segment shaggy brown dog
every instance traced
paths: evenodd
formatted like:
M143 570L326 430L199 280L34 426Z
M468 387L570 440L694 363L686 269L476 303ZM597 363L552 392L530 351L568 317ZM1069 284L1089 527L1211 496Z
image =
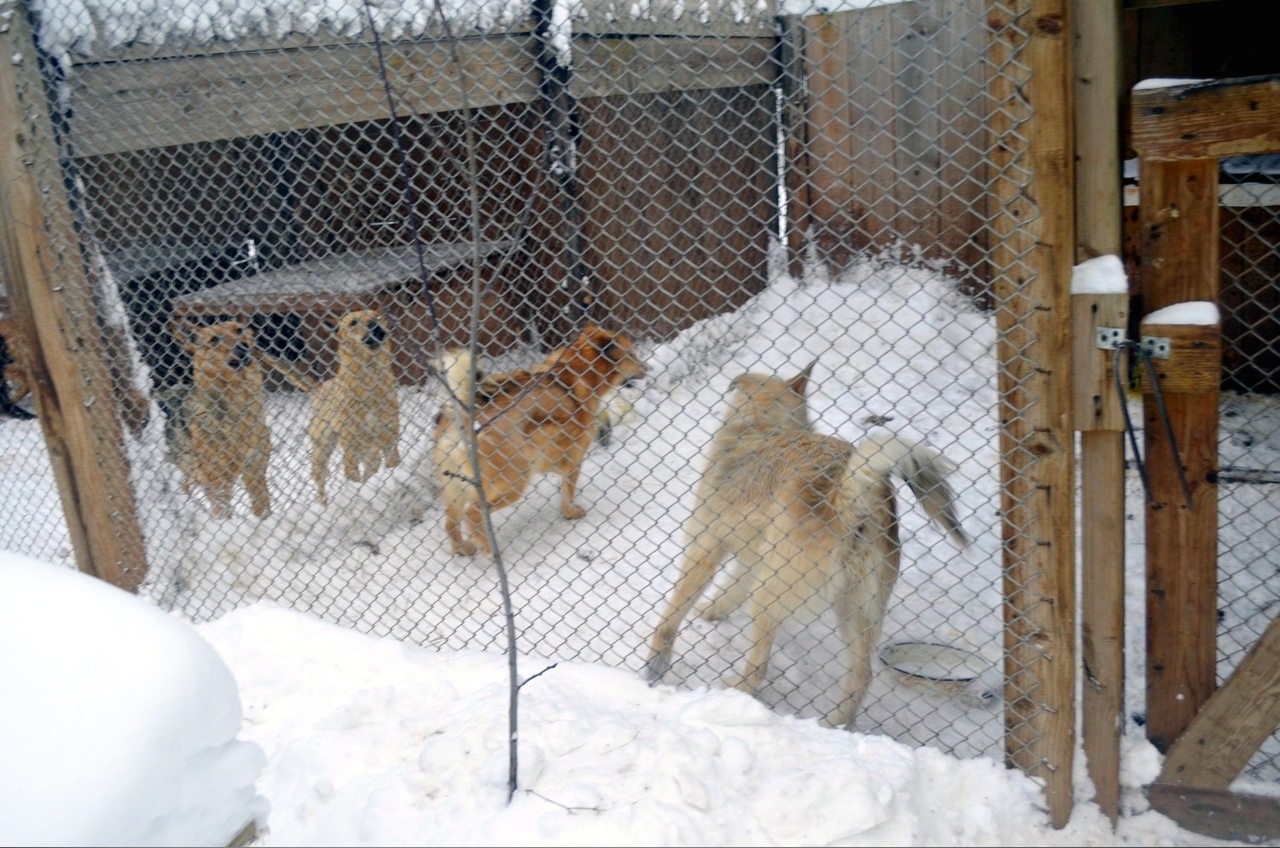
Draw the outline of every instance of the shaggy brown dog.
M531 369L509 373L477 384L475 421L462 421L467 416L449 400L437 421L434 449L436 472L446 510L446 530L455 554L492 553L482 520L482 511L475 483L477 477L492 511L518 503L535 474L555 471L562 479L561 515L570 520L582 517L586 512L575 500L581 465L594 439L602 395L645 372L642 363L633 355L634 344L628 336L591 325L560 354ZM455 349L446 354L445 380L451 393L464 405L469 401L476 378L470 355ZM474 433L480 468L474 470L468 456L467 430Z
M271 511L267 480L271 441L264 414L263 375L254 352L254 330L235 320L192 329L184 345L192 358L193 382L181 405L178 419L169 429L176 461L186 474L182 485L186 492L198 484L210 501L214 517L230 517L232 495L236 481L242 481L249 495L253 514L264 519Z
M16 404L30 394L30 383L23 363L26 357L25 341L17 332L11 320L5 318L0 320L0 413L17 419L26 420L35 418L34 414Z
M337 447L342 449L344 474L347 480L363 482L382 467L393 468L401 462L398 447L400 432L399 399L396 380L392 368L392 345L386 321L377 309L352 311L339 320L335 331L338 341L338 370L335 376L312 389L312 420L308 430L312 445L312 471L320 503L327 503L326 482L330 458Z
M834 608L848 656L844 690L827 722L851 729L871 675L871 656L899 569L901 551L892 475L904 478L932 519L962 547L968 543L954 512L954 494L944 479L951 465L931 449L890 436L868 437L855 444L812 432L803 395L812 366L791 381L750 373L735 378L726 421L713 442L710 460L697 490L695 509L686 525L687 551L671 600L652 638L645 673L651 684L659 681L670 666L673 644L682 621L728 557L736 557L739 567L723 590L704 608L704 618L721 620L746 601L752 621L753 643L737 688L754 695L763 683L775 635L783 621L806 608Z

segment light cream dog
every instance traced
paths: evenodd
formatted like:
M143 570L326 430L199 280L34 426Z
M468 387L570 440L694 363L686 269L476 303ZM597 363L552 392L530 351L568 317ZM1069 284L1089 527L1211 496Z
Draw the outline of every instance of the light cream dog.
M350 311L336 325L338 368L336 375L312 389L312 417L308 432L312 445L312 473L320 503L327 503L326 483L330 459L337 448L341 447L344 476L350 481L363 482L383 467L394 468L401 462L398 445L400 436L399 396L392 366L392 343L387 323L379 309Z
M708 466L697 489L695 509L686 525L687 550L670 602L653 635L643 674L654 684L668 671L677 631L726 558L736 557L739 567L702 613L707 619L720 620L745 602L752 621L752 641L743 675L733 685L754 695L763 683L777 630L786 619L806 608L834 608L848 656L844 686L835 709L825 718L831 725L851 728L871 677L871 656L900 566L901 550L892 475L904 478L932 519L962 547L968 542L955 514L955 498L945 478L952 466L932 449L891 436L865 438L855 444L812 432L803 396L813 365L792 380L748 373L735 378L726 420L714 440Z

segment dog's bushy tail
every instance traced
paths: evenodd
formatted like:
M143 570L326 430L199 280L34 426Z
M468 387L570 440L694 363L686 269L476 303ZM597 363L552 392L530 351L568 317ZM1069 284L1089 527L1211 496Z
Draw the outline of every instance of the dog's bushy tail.
M947 480L948 476L956 470L953 464L932 448L891 435L872 435L855 444L849 470L855 474L869 472L879 478L895 474L906 482L930 518L962 548L970 542L956 515L956 496Z
M440 354L439 371L447 389L459 402L466 404L471 396L473 384L476 378L476 371L470 352L461 348L448 348Z

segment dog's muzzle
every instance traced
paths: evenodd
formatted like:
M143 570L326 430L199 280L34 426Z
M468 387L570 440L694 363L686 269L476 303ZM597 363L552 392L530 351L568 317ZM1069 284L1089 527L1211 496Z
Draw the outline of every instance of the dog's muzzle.
M248 344L242 343L238 343L233 347L228 362L228 366L235 370L240 370L250 366L252 359L252 349Z
M366 346L375 349L381 346L385 341L388 335L387 331L381 324L373 323L367 329L364 335L363 341Z

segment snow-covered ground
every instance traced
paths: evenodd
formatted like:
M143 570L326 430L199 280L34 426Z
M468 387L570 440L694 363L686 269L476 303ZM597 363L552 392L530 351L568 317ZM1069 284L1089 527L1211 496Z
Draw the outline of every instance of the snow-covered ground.
M517 806L502 808L504 635L496 578L487 562L449 556L430 475L429 430L438 402L430 390L405 389L402 401L404 464L361 485L339 482L329 507L316 505L307 469L306 398L286 393L271 395L273 516L258 522L241 501L234 521L212 521L201 503L179 492L155 422L133 449L138 498L154 571L141 594L197 624L232 667L247 709L246 735L267 749L268 763L260 788L274 806L266 844L385 844L409 841L718 843L853 844L1213 844L1148 811L1140 788L1158 773L1159 758L1133 720L1125 724L1124 819L1116 837L1094 806L1082 803L1071 830L1049 830L1029 782L1003 769L999 701L981 695L998 688L1001 651L999 496L993 319L955 295L951 281L935 271L865 261L835 281L815 273L798 281L781 272L752 302L645 350L650 371L630 418L590 455L581 496L589 515L571 524L559 518L551 479L495 520L514 595L522 677L559 665L526 686L523 725L531 772ZM943 642L978 653L989 669L965 692L921 691L879 669L857 728L895 741L818 728L838 678L837 643L825 618L781 637L761 703L713 687L743 654L745 620L685 625L669 686L648 689L636 677L654 621L679 568L680 530L730 379L746 369L792 374L816 359L809 402L818 429L853 440L880 426L923 439L956 462L961 519L975 543L962 553L928 525L908 492L903 492L904 567L882 640ZM0 546L70 565L67 533L29 533L59 508L36 424L0 420ZM1229 397L1224 403L1224 426L1251 438L1224 438L1222 464L1280 468L1280 409L1267 399ZM1276 598L1273 562L1264 551L1235 570L1249 583L1225 587L1227 655L1253 642ZM1142 714L1142 495L1136 474L1129 475L1127 714ZM1252 487L1257 493L1224 501L1224 531L1266 536L1280 509L1275 487ZM1274 781L1253 778L1241 788L1275 792ZM1082 802L1090 797L1083 767L1076 768ZM279 611L278 605L309 611L311 619Z

